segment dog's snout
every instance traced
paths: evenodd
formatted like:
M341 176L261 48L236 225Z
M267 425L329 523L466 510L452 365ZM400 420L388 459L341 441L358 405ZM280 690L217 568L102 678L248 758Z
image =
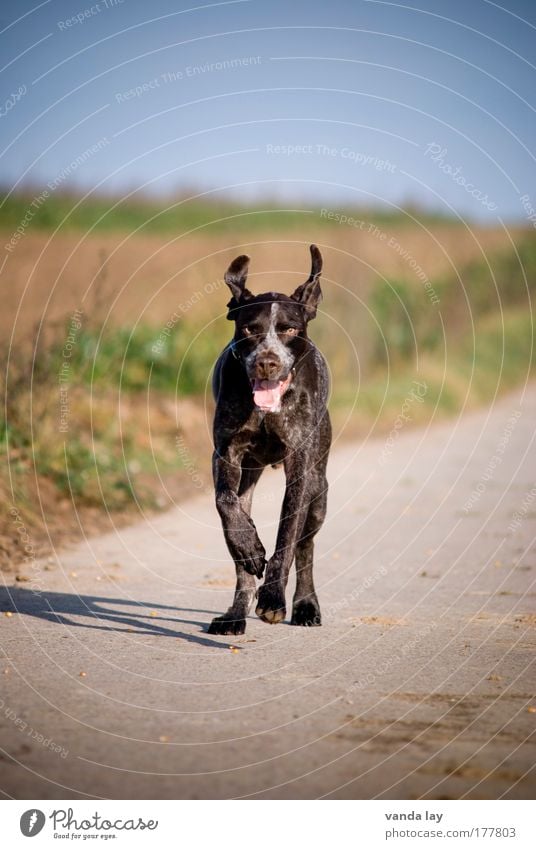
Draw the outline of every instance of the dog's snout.
M277 378L281 369L282 365L279 359L274 355L268 355L261 358L257 358L255 365L255 376L259 379L264 379L271 380Z

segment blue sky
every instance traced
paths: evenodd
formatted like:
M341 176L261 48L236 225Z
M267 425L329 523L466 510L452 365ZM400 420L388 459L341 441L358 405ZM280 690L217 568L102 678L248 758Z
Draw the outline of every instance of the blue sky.
M430 0L404 5L373 0L322 3L249 0L207 4L130 0L19 2L4 0L0 14L2 69L0 80L0 181L4 188L45 185L67 169L61 188L104 191L119 194L137 189L166 196L193 189L217 197L224 193L255 203L270 198L284 205L318 203L385 206L411 203L488 222L526 218L531 203L536 208L535 123L536 8L533 3L514 0L504 7L486 0ZM80 155L84 161L68 169Z

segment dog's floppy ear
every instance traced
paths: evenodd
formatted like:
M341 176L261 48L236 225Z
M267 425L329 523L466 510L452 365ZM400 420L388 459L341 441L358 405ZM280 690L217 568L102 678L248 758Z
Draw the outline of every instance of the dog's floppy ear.
M229 311L227 318L232 320L236 317L230 313L242 304L253 297L252 293L245 287L247 278L250 259L248 255L241 255L236 258L232 262L225 273L224 279L230 290L233 296L227 305Z
M310 275L307 281L299 286L291 296L292 299L304 306L306 314L307 320L313 319L316 315L318 305L322 299L322 294L319 280L322 269L322 256L317 246L313 244L310 248L312 263Z

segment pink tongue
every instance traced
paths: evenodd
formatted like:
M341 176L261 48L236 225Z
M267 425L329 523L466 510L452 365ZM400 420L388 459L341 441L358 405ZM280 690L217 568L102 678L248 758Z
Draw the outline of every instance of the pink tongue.
M281 388L284 381L275 381L255 379L253 389L254 401L257 407L264 410L271 410L278 409L281 401Z

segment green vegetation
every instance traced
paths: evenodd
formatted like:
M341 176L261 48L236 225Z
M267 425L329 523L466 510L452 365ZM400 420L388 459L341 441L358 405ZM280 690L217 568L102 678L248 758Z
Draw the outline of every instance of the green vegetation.
M49 195L43 203L31 206L33 201L40 198L42 190L0 197L0 229L13 233L32 207L31 231L72 230L82 231L137 232L141 234L187 233L204 227L211 235L218 232L257 232L267 230L283 231L308 228L312 216L328 228L340 226L336 221L320 216L319 208L313 209L297 202L295 211L279 209L276 203L268 203L262 208L226 201L180 198L157 202L138 194L124 200L113 200L105 196L92 195L83 201L79 196L58 192ZM414 220L398 212L373 210L337 208L338 215L366 217L367 222L385 226L394 223L409 227L415 226ZM412 217L422 223L431 224L439 222L456 226L454 219L411 210Z
M496 253L485 261L474 261L468 264L459 278L449 276L433 281L433 289L440 302L436 305L427 302L425 292L409 281L390 281L381 283L374 289L370 307L384 331L384 338L377 337L375 349L375 358L379 364L385 364L387 359L398 361L410 359L416 350L438 354L445 343L458 343L461 339L472 338L472 324L481 324L483 317L492 316L491 323L501 330L501 312L523 305L530 323L530 300L536 290L536 238L531 235L517 246L517 256L514 250ZM481 339L475 327L475 341L480 345ZM469 358L466 341L464 341L465 356ZM510 357L510 350L506 349L505 356ZM530 346L525 352L528 359Z
M172 398L204 399L212 365L232 330L225 318L209 324L192 309L163 339L161 326L101 327L96 319L78 328L68 363L68 429L59 428L61 399L60 374L66 363L63 348L69 328L62 323L44 328L36 351L33 340L9 362L6 415L0 422L0 452L9 452L12 481L19 498L24 500L28 481L32 475L52 481L61 498L75 498L77 504L122 509L134 500L152 505L156 472L174 471L192 461L176 450L175 439L183 425L168 408ZM536 238L530 233L513 249L467 265L459 278L452 275L432 280L435 303L418 280L376 280L361 315L352 292L333 293L328 308L311 326L311 334L328 358L334 379L331 407L339 426L350 420L349 435L369 430L370 426L390 428L414 380L427 384L426 396L412 411L413 420L426 420L433 410L449 415L468 403L483 403L526 379L533 369L533 331L530 298L534 297L536 276ZM114 210L106 199L83 202L68 216L66 226L87 229L99 221L98 228L177 232L232 215L232 227L257 228L301 226L307 213L245 212L230 204L175 204L164 212L146 202L119 204ZM72 209L75 199L57 194L41 207L31 227L55 228ZM3 229L16 228L29 199L11 197L2 210ZM334 322L346 333L334 332Z

